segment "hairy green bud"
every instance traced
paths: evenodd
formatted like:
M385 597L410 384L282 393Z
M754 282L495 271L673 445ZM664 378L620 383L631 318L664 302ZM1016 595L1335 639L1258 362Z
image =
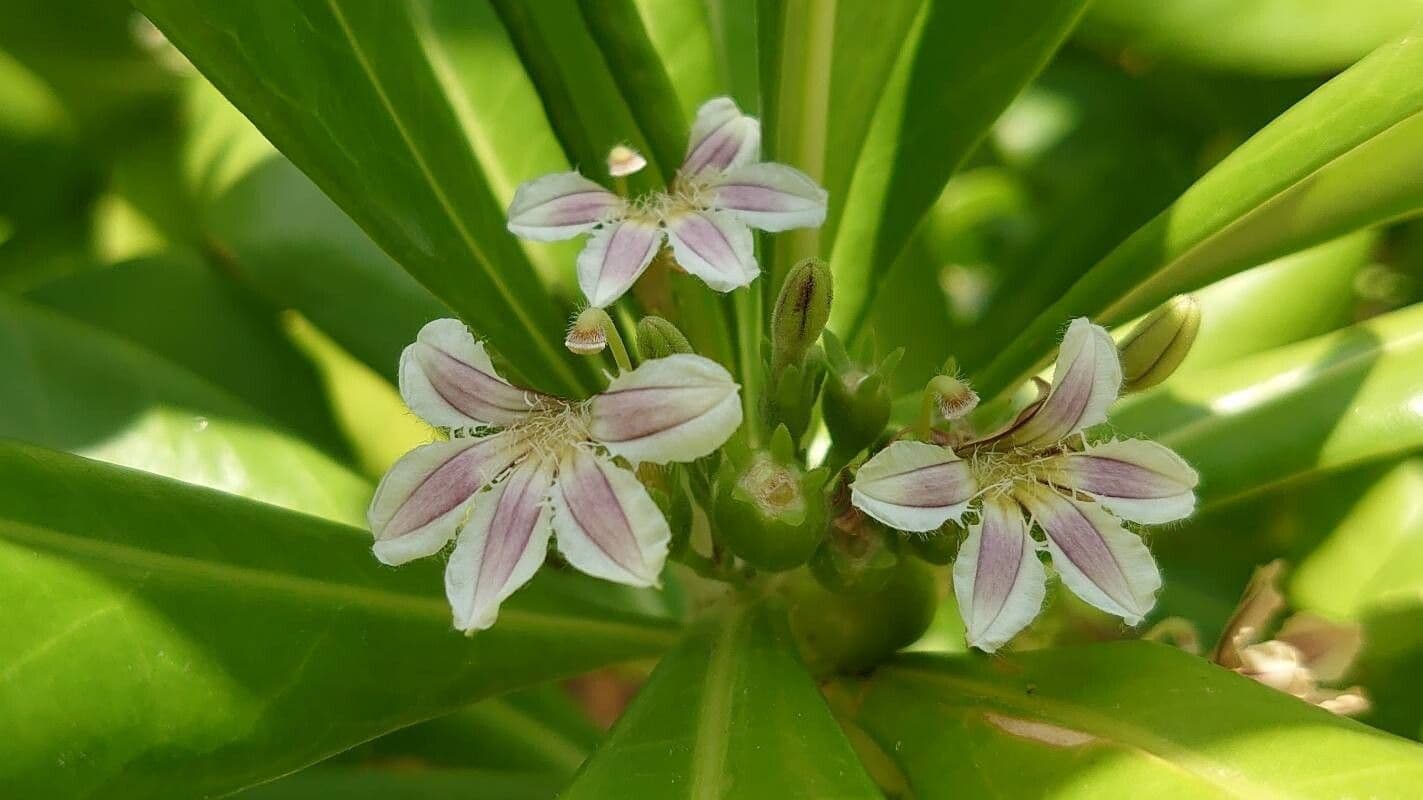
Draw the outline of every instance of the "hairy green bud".
M772 313L772 362L773 374L777 374L788 365L799 362L808 350L819 338L829 318L833 294L831 273L827 264L817 259L805 259L794 266L782 286Z
M827 333L826 352L830 373L826 380L822 400L822 412L836 451L847 457L873 444L885 430L892 410L892 397L889 382L904 352L902 348L896 350L875 366L866 368L850 361L838 339Z
M1187 356L1199 330L1201 314L1199 303L1191 295L1178 295L1143 318L1119 344L1125 392L1143 391L1162 382L1171 376Z
M673 354L693 352L691 345L679 329L666 319L656 316L646 316L639 321L636 327L637 346L639 357L644 360L666 357Z

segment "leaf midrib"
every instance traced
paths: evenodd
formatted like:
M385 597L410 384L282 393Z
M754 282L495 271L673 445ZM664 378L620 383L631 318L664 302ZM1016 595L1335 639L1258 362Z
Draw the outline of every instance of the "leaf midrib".
M728 614L712 644L713 648L703 685L702 699L698 712L689 783L690 796L699 800L716 800L724 796L722 780L725 770L731 725L731 710L736 669L737 639L742 629L748 624L750 611Z
M567 388L577 389L579 381L557 351L553 350L546 337L540 335L538 326L532 321L523 305L491 266L491 262L468 230L450 202L443 187L427 164L423 154L413 141L403 120L397 112L349 25L336 0L325 0L363 73L376 93L415 163L425 178L444 213L481 270L513 312L551 366L564 381ZM417 32L416 39L424 50L426 43L420 40Z
M332 581L327 581L261 568L214 562L93 539L7 517L0 517L0 537L100 563L107 569L130 569L148 576L157 575L206 586L243 587L264 593L302 599L339 608L355 606L396 616L411 617L448 626L449 611L446 603L439 599ZM669 644L673 637L672 631L661 627L636 625L605 618L584 617L576 619L526 609L508 608L501 610L500 629L523 628L527 631L585 637L594 633L641 641L661 647Z

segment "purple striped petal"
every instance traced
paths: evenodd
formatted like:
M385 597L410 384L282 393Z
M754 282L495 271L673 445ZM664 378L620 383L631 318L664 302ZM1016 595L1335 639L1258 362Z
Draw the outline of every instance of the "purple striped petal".
M470 499L509 467L523 452L508 436L498 434L483 438L467 438L436 442L416 448L396 462L381 480L368 509L368 522L375 538L374 553L382 563L395 565L435 553L452 537L466 513Z
M1115 344L1106 330L1079 317L1073 320L1063 338L1056 364L1050 393L1034 413L1005 435L1008 443L1021 446L1046 446L1074 433L1105 421L1108 409L1120 393L1122 374L1119 357Z
M461 533L445 570L446 593L452 609L455 627L462 631L484 630L494 624L500 604L530 579L544 561L551 532L548 498L553 481L553 468L549 465L531 458L490 491L477 497L473 514Z
M574 171L547 175L519 185L508 211L507 229L520 237L536 241L551 241L567 239L589 230L599 223L620 216L626 206L622 198Z
M1066 454L1049 459L1041 467L1044 479L1055 485L1089 494L1104 507L1120 518L1142 523L1162 523L1184 518L1192 512L1195 502L1194 488L1198 482L1198 475L1181 457L1163 445L1146 440L1111 440L1088 448L1084 452Z
M554 524L559 550L574 568L599 578L636 586L656 586L667 555L670 532L664 517L643 486L632 473L582 448L576 448L561 461L553 497Z
M611 452L634 462L688 462L707 455L725 443L743 420L738 386L725 368L710 359L692 354L678 354L648 361L614 379L607 390L591 399L589 434Z
M805 173L788 166L776 163L752 163L737 167L712 181L712 207L729 213L746 225L766 231L782 231L795 228L818 227L824 222L828 193Z
M746 225L723 212L709 211L683 211L668 216L666 220L668 238L672 246L675 259L686 271L695 275L716 291L727 292L750 283L756 278L760 271L755 259L752 233Z
M969 535L960 549L953 570L954 591L966 629L967 644L988 652L994 652L1030 623L1040 611L1045 594L1045 575L1019 505L1009 497L998 495L985 499L981 522L969 526Z
M407 405L417 416L434 426L461 427L476 425L506 426L523 417L531 407L546 399L545 395L512 386L497 374L481 342L476 341L461 321L454 319L439 319L427 323L421 330L416 341L403 351L400 366L400 391Z
M870 459L858 470L851 488L851 502L867 514L889 526L900 530L920 532L935 530L948 520L961 518L978 487L967 462L960 460L949 448L921 442L900 441L893 443Z
M711 170L725 170L738 165L758 160L760 151L760 123L754 118L744 115L729 97L719 97L708 101L700 107L692 127L687 153L680 170L681 175L689 177Z
M1135 625L1151 610L1162 581L1153 558L1139 536L1123 528L1118 520L1100 506L1067 498L1051 488L1037 484L1021 484L1014 493L1036 520L1046 535L1055 568L1068 588L1089 604L1123 618L1128 624Z
M641 219L628 218L605 226L595 232L577 259L577 271L579 283L590 305L603 309L623 295L644 272L660 248L663 240L663 233L656 223Z

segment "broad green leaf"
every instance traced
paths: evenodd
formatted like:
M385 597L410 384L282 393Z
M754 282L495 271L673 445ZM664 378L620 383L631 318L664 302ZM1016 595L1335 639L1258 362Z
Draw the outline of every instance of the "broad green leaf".
M1203 477L1199 492L1203 508L1222 504L1274 485L1376 459L1405 454L1423 445L1423 404L1420 400L1417 364L1423 359L1423 305L1415 305L1315 339L1266 352L1207 371L1191 380L1157 388L1112 416L1112 425L1126 433L1146 435L1174 449L1194 465Z
M507 771L525 771L570 777L601 739L601 733L574 704L565 689L551 684L483 700L465 709L384 736L369 744L364 754L370 761L410 763L445 768L478 768Z
M369 536L357 529L83 459L17 444L0 446L0 602L7 610L7 633L1 640L0 722L10 734L0 757L0 783L18 798L216 796L288 773L372 737L466 705L476 699L627 659L651 656L669 642L668 622L602 605L600 583L545 573L506 605L495 628L469 639L452 631L438 564L432 558L396 569L381 566L369 553Z
M1045 650L990 658L904 656L867 680L844 686L846 712L901 769L910 794L919 799L987 797L1320 798L1408 796L1423 778L1423 748L1314 707L1180 651L1158 644L1136 642Z
M705 0L717 66L724 85L742 109L761 108L757 20L758 0Z
M339 457L347 451L333 423L314 369L290 343L280 328L275 310L188 253L177 252L79 274L47 284L28 295L28 299L96 327L169 360ZM164 313L154 313L155 304Z
M661 184L668 174L635 121L635 117L610 74L597 45L588 31L576 0L550 0L530 4L513 0L490 0L544 103L544 111L571 164L594 181L607 183L606 157L611 147L620 143L631 145L649 158L648 168L638 175L637 185Z
M1207 67L1269 75L1325 73L1348 66L1377 46L1405 31L1423 17L1423 3L1416 0L1302 0L1284 3L1273 0L1169 0L1148 4L1127 0L1099 0L1084 21L1080 37L1092 43L1127 47L1138 57L1155 56Z
M1418 605L1423 595L1423 459L1405 460L1380 477L1349 509L1347 515L1329 529L1322 542L1295 568L1288 581L1290 597L1297 605L1335 617L1360 617L1366 610L1393 605Z
M888 80L844 199L844 208L831 251L837 295L831 326L850 337L857 334L884 274L896 260L916 225L940 194L946 182L1016 94L1046 64L1083 12L1084 0L1018 0L990 5L959 4L931 1L904 42L898 64Z
M372 486L294 435L286 433L241 400L182 367L103 330L20 300L0 298L0 373L8 376L0 384L0 436L64 450L332 519L361 524Z
M821 797L852 798L880 796L863 771L796 654L785 624L763 607L739 607L694 629L662 662L600 748L584 766L561 798L656 797L660 798Z
M1062 325L1071 318L1086 315L1103 324L1118 324L1145 312L1176 293L1193 290L1243 270L1366 226L1423 209L1423 149L1416 146L1423 133L1423 84L1415 79L1423 67L1423 37L1410 37L1380 49L1291 108L1226 158L1168 208L1097 264L1007 346L976 381L981 392L993 396L1025 378L1053 347Z
M565 317L543 288L515 239L504 228L504 215L477 160L439 71L431 62L426 21L411 5L322 0L280 5L142 0L139 7L258 128L400 263L508 357L522 377L543 387L574 391L584 388L583 371L567 358L560 343Z
M1423 668L1423 607L1415 603L1409 605L1379 608L1364 619L1365 649L1352 677L1367 688L1373 708L1365 718L1369 724L1415 739L1423 738L1423 697L1418 688L1418 677Z
M1194 293L1202 308L1200 329L1189 354L1170 380L1182 382L1212 367L1340 328L1354 319L1354 284L1362 268L1367 264L1379 237L1374 231L1361 231L1234 275Z
M667 2L663 0L636 0L636 5L649 38L673 85L685 120L691 120L700 105L710 98L729 93L730 82L719 68L711 18L711 2L687 3ZM753 54L745 54L746 59L755 59Z
M396 768L382 769L343 767L316 767L266 785L247 790L235 796L241 800L452 800L457 797L481 800L553 800L562 784L558 777L531 773L468 769L414 770Z

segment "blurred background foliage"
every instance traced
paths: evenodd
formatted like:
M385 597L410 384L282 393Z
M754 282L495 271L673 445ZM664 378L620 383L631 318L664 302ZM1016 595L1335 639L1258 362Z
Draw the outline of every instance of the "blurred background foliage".
M375 477L427 433L402 408L391 384L399 351L423 321L448 312L234 110L136 11L115 0L7 0L0 37L0 434L359 525ZM1423 345L1359 329L1315 339L1423 300L1423 221L1409 220L1349 235L1251 269L1200 291L1205 321L1191 356L1166 388L1125 401L1118 427L1161 435L1208 475L1199 516L1151 537L1167 582L1155 617L1184 616L1212 642L1256 566L1278 557L1291 564L1286 594L1294 607L1363 623L1367 641L1356 679L1375 699L1367 722L1413 739L1423 734L1423 458L1419 437L1341 454L1329 449L1356 404L1414 393L1423 376ZM1421 0L1099 0L1067 45L972 149L875 291L861 328L879 342L920 341L926 328L941 334L905 355L897 388L910 393L952 353L968 371L984 367L1008 336L1028 325L1083 273L1247 138L1326 80L1423 15ZM501 204L521 179L562 168L565 149L594 164L611 144L627 139L648 153L629 105L606 72L527 68L520 54L544 42L549 59L598 59L590 33L572 4L423 0L473 148ZM393 788L352 778L376 768L415 778L397 783L404 797L436 797L475 774L492 797L550 797L601 738L589 710L622 703L640 671L600 673L588 684L511 694L367 744L314 771L248 792L249 797L392 797ZM755 34L749 2L641 0L636 5L688 114L705 97L728 91L755 109L757 65L734 53ZM1273 397L1252 404L1227 431L1192 431L1192 409L1297 370L1332 365L1333 392ZM1118 637L1119 627L1060 596L1023 646ZM558 315L574 308L570 244L522 244L530 266L554 288ZM1299 460L1283 479L1258 480L1239 436ZM874 3L876 36L903 35L918 3ZM830 149L859 147L870 120L833 116ZM540 100L554 74L566 78L572 116L548 117ZM921 649L959 649L955 613L941 613ZM1334 404L1317 429L1292 423L1291 404ZM849 54L837 70L887 71ZM824 181L843 193L852 176L832 166ZM850 105L878 87L843 81ZM522 124L482 124L496 114Z

